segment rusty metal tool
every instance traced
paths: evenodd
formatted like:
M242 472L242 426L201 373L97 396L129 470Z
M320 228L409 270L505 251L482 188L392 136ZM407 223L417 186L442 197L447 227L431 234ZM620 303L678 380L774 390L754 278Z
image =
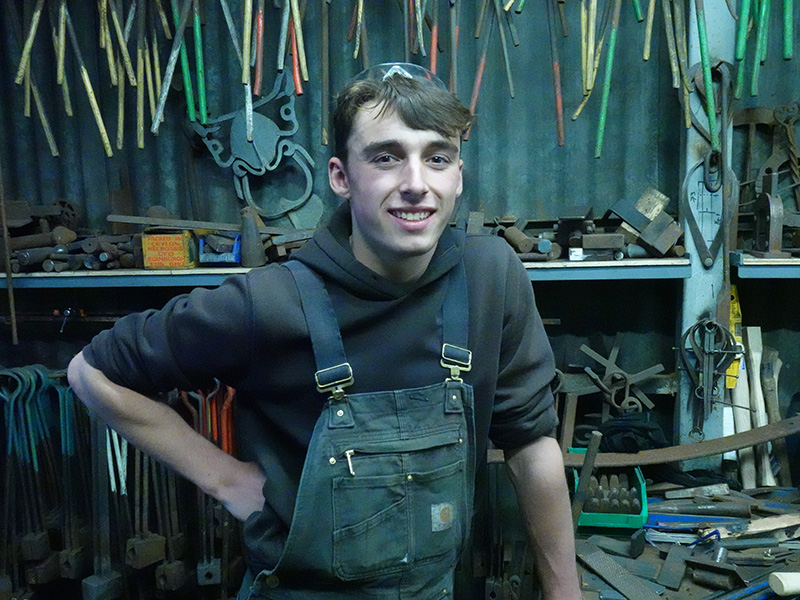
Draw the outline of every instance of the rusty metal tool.
M758 9L759 13L758 16L756 34L756 47L753 59L753 65L751 77L751 96L758 96L758 82L760 75L761 64L766 60L770 8L771 6L770 0L762 0Z
M431 33L429 56L429 69L435 76L438 66L438 43L439 27L438 23L439 1L437 0L433 0L432 4L430 20L429 24Z
M240 64L243 64L242 52L239 43L239 39L231 11L227 0L220 0L220 3L230 38Z
M586 63L588 69L595 61L595 38L596 34L597 4L597 0L588 0L586 20L587 20L586 27L586 45L585 49L586 55ZM587 75L585 83L589 84L589 78Z
M56 61L56 83L61 86L65 83L64 60L66 41L66 0L59 0L57 24L58 23L57 31L55 35ZM103 10L101 15L101 19L107 30L107 10ZM115 76L111 76L112 84L116 84ZM111 43L109 38L109 48Z
M296 95L302 95L304 92L302 83L301 64L299 58L299 51L296 33L296 29L294 25L294 18L292 15L289 22L289 41L291 50L292 62L292 67L293 81Z
M32 16L29 29L22 50L22 55L18 67L17 73L15 77L15 84L20 85L23 81L28 65L33 44L37 31L40 20L41 14L44 4L44 0L37 0Z
M188 53L185 42L182 39L179 45L179 55L181 66L183 85L187 108L187 115L190 122L195 122L196 116L193 87L188 59ZM180 12L177 0L170 0L171 12L176 28L176 37L177 35L177 28L180 23ZM163 88L170 85L171 79L166 81L167 77L165 72L162 83L162 89L159 96L164 93ZM228 23L229 11L224 10L227 6L226 0L221 0L223 3L223 11ZM239 57L241 60L241 52L238 46L238 39L234 39L234 46Z
M265 0L258 0L257 4L255 22L255 75L253 85L253 93L260 97L263 78L263 57L265 6Z
M146 83L145 66L145 31L144 27L145 23L146 4L143 4L137 11L136 23L137 33L136 37L137 41L136 50L136 71L138 84L136 90L136 120L137 146L144 149L144 135L145 131L144 116L144 107Z
M285 67L285 57L288 40L288 34L290 22L291 10L289 0L283 0L281 11L281 24L279 36L277 59L277 67L278 71L283 71Z
M596 467L620 467L662 464L716 455L735 450L764 443L796 433L800 431L800 415L775 423L755 428L745 432L690 444L650 450L646 450L628 454L618 453L602 453L597 457ZM579 467L582 462L582 455L568 453L564 455L565 467Z
M11 251L7 218L4 187L3 183L2 162L0 162L0 213L3 241L3 250L4 268L6 276L6 283L11 325L11 336L13 345L18 345L18 333L14 292L11 263Z
M321 129L321 143L324 147L328 145L330 124L330 55L329 51L330 43L330 4L331 0L320 0L321 6L321 42L320 46L321 58L321 80L320 107Z
M550 43L551 55L553 67L553 84L555 100L557 142L558 146L565 146L565 140L563 114L563 102L561 80L560 61L555 29L556 25L555 20L556 16L555 11L555 4L558 0L546 0L548 12L548 23Z
M515 94L514 85L507 40L505 28L503 24L504 19L503 18L504 13L500 4L500 0L493 0L496 18L496 20L501 41L501 46L509 92L511 98L514 98Z
M459 31L459 0L449 0L450 39L450 69L448 89L452 94L457 94L458 53Z
M73 116L73 111L71 99L69 81L64 73L59 84L61 88L64 109L67 116ZM51 35L53 42L53 47L58 59L58 55L64 52L66 44L66 39L60 40L55 25L51 29ZM114 74L111 78L112 85L117 85L116 68L115 65L113 71ZM110 42L107 46L111 47Z
M648 4L645 29L645 33L643 53L643 60L647 61L650 58L652 33L655 11L656 0L649 0Z
M164 560L166 556L166 541L164 535L149 532L149 509L151 501L150 488L150 457L136 449L135 458L135 477L136 483L134 491L134 519L135 537L127 539L125 553L125 563L135 569L141 569Z
M363 25L363 13L364 7L363 0L356 0L354 11L354 29L355 45L353 53L353 59L357 58L360 49L361 39L361 33Z
M134 72L133 65L127 46L127 41L128 37L125 33L122 22L122 10L117 0L109 0L111 17L114 28L117 35L117 40L122 61L131 86L137 86L137 80Z
M597 431L593 431L582 463L577 487L571 505L573 527L573 531L577 531L581 513L586 499L586 493L589 488L589 483L602 438L602 434Z
M241 79L241 84L249 85L251 80L250 73L250 64L251 42L252 28L253 4L253 0L244 0L243 5L243 25Z
M29 66L26 71L26 76L25 93L32 95L39 119L41 125L52 156L56 157L60 155L41 97L35 78ZM17 46L21 48L22 44L22 32L19 17L16 11L15 4L12 2L7 4L9 18L12 28L12 37ZM30 116L29 111L27 109L24 116ZM26 99L26 108L29 102Z
M94 544L94 574L82 580L82 593L85 600L105 600L122 596L122 574L112 569L110 541L110 510L108 493L109 477L106 461L106 453L101 451L105 444L105 425L93 416L91 437L92 473L92 490L94 498L93 524Z
M172 47L162 79L162 89L151 129L152 133L157 134L163 114L169 89L170 89L173 75L180 52L184 36L184 32L192 6L193 0L184 0L179 16L173 41Z
M658 600L659 596L654 592L639 578L629 573L611 557L606 554L596 546L585 540L577 540L576 545L577 558L580 562L599 575L615 589L628 598L635 598L639 600Z
M671 0L661 0L664 20L669 60L672 77L672 84L675 89L679 88L680 84L680 70L675 39L675 33L673 13Z
M656 582L672 590L679 590L686 571L686 560L691 554L691 550L678 544L673 544L670 548L657 578Z
M68 35L78 64L82 79L86 92L107 157L113 156L113 152L111 145L94 91L89 76L85 63L82 56L70 14L68 8L66 11L66 23Z
M484 34L484 38L481 53L476 72L469 109L472 114L476 113L477 104L487 60L489 43L496 16L496 11L490 11L490 20L489 25ZM468 132L465 138L468 139Z
M303 81L309 80L304 41L302 29L302 17L298 0L289 0L292 15L293 27L298 53L299 66Z

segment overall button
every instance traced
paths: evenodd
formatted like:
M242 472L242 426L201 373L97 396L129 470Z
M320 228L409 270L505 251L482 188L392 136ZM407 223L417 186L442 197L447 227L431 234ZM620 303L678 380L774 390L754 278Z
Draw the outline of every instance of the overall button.
M271 574L264 579L264 583L267 587L271 588L275 588L279 586L280 581L278 576Z

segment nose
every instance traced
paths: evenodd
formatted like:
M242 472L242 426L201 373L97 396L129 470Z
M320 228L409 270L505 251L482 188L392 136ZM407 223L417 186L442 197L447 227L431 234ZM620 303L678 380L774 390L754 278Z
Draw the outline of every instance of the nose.
M411 201L422 199L429 190L426 178L425 166L421 158L413 157L409 157L403 170L400 191L406 199Z

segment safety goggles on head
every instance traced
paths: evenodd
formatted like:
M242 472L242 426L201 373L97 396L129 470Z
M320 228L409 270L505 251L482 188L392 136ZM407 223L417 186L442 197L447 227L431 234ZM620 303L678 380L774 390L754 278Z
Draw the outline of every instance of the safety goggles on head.
M412 63L396 62L389 62L370 67L362 71L351 78L350 82L365 80L385 80L390 77L397 75L427 83L446 91L447 91L447 86L429 70L421 66Z

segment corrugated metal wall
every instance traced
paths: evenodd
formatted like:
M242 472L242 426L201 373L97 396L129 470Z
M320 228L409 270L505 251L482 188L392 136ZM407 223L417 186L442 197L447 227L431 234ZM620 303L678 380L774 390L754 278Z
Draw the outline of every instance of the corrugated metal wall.
M657 3L650 61L642 61L645 23L637 21L632 3L623 3L602 157L593 158L605 57L597 78L597 89L577 121L569 119L581 101L579 2L564 3L569 36L556 35L563 81L566 146L557 147L550 47L545 1L531 1L520 15L510 11L520 46L508 45L516 98L510 98L498 33L493 29L481 96L477 106L478 123L464 149L466 180L463 209L483 208L489 216L510 214L543 220L582 213L594 206L596 216L621 197L637 198L646 186L654 186L674 198L678 190L681 116L677 93L671 86L661 6ZM13 34L11 5L16 5L18 14L29 13L34 3L11 0L0 13L0 153L7 196L42 205L63 197L85 209L90 227L101 227L110 208L109 193L119 187L123 166L129 171L134 212L143 213L149 205L162 204L183 218L231 220L238 207L230 172L218 167L187 124L182 93L172 89L158 137L145 132L145 149L136 148L134 87L126 90L124 148L107 159L80 78L72 48L67 46L67 72L74 117L67 117L56 80L47 6L32 51L31 66L60 154L52 158L34 108L24 117L24 88L13 83L22 46ZM320 144L321 2L308 3L303 24L310 78L295 105L300 128L294 140L309 151L315 163L314 191L329 204L325 167L330 149ZM205 1L203 35L209 114L212 118L244 108L244 96L240 73L219 2ZM71 2L70 8L81 48L112 144L117 134L117 90L111 86L103 50L98 47L99 18L96 4ZM365 4L369 64L403 59L402 11L399 3L382 0ZM781 61L779 34L770 37L771 56L763 68L760 97L743 99L743 103L773 106L791 101L798 94L798 61ZM361 68L362 58L353 59L354 43L346 38L354 3L331 2L330 55L332 91ZM479 2L460 2L460 41L458 53L458 96L468 105L483 40L474 37ZM268 5L265 40L265 87L269 89L275 76L280 10ZM440 1L440 74L447 80L450 57L447 11L450 3ZM159 30L162 71L171 45ZM229 3L240 32L243 20L241 3ZM780 10L771 13L775 33L781 30ZM268 185L259 191L265 203L273 189ZM429 59L416 54L411 59L427 66ZM128 48L135 56L135 30ZM149 111L146 107L145 127L149 129ZM180 67L173 81L179 85ZM185 35L191 46L191 29Z

